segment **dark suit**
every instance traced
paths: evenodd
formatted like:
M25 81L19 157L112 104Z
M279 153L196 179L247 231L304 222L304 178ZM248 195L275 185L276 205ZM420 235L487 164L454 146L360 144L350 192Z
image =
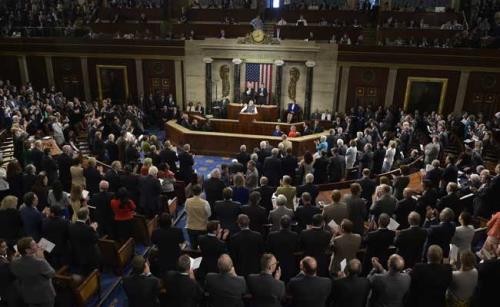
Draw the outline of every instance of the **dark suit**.
M226 243L215 236L206 234L208 235L203 235L198 238L198 245L201 252L202 261L198 270L197 271L197 275L199 279L204 280L206 273L213 273L218 272L217 263L218 259L222 254L227 252Z
M370 206L372 202L372 197L375 191L377 185L375 181L376 180L371 179L367 177L364 177L358 181L362 189L360 196L360 197L365 199L367 201L367 205Z
M292 298L292 306L297 307L324 307L331 291L331 281L329 278L314 276L307 276L302 273L291 279L288 285L288 291Z
M193 157L189 152L183 151L178 155L179 161L179 175L186 183L190 182L194 171L193 170L194 161Z
M244 172L246 172L247 167L247 163L250 159L250 154L247 152L239 152L236 156L237 161L244 166Z
M298 164L297 159L294 155L287 155L281 159L281 163L283 175L287 175L291 177L293 181L295 178L295 171L297 167Z
M62 218L58 217L52 217L44 220L42 228L42 237L55 244L55 246L51 253L47 255L47 259L53 267L58 268L65 262L63 257L68 255L69 231L69 225L68 221Z
M37 148L33 148L29 153L29 156L32 163L36 168L37 170L41 170L42 169L41 164L43 157L43 152Z
M177 271L170 271L165 274L163 280L166 291L165 299L165 303L167 306L186 307L194 307L198 306L203 297L203 290L199 284L194 280L190 278L187 274L183 274Z
M217 178L211 178L204 182L204 189L206 197L206 199L209 203L213 211L215 204L215 202L223 199L223 190L225 187L225 185L222 180L221 180Z
M433 168L427 172L424 179L430 180L432 184L433 187L437 189L439 187L439 183L442 177L443 172L442 169L438 168Z
M416 264L410 274L411 280L409 306L416 307L441 307L446 305L445 300L445 294L452 280L452 269L450 265L444 264Z
M478 282L477 286L478 300L478 306L489 306L493 302L498 301L498 278L500 275L500 259L493 260L488 260L483 262L478 265Z
M224 200L220 201L216 201L214 209L213 216L220 221L221 227L224 229L229 229L232 234L237 233L239 229L236 223L237 218L241 211L241 204L230 200Z
M317 186L312 183L307 183L303 185L297 187L297 193L296 195L299 199L301 197L302 193L307 192L311 195L311 199L312 205L316 205L316 199L319 193L319 190Z
M246 293L247 289L246 283L244 278L240 276L235 276L225 273L220 274L214 273L210 273L206 275L205 291L209 293L209 302L211 307L244 307L242 296Z
M247 276L248 274L257 273L260 271L260 258L264 251L264 241L260 233L247 229L243 229L232 236L229 242L229 249L237 274L243 276Z
M417 263L421 262L422 258L422 252L425 242L427 238L427 231L419 226L414 226L407 229L402 230L399 234L395 239L394 244L397 248L397 253L404 258L405 262L405 267L411 268Z
M250 306L261 307L281 307L281 302L285 295L285 285L283 281L277 280L271 275L266 273L261 272L260 274L251 274L247 277L248 289L252 297L250 302Z
M59 179L63 185L64 190L68 192L70 191L71 187L71 177L70 168L72 164L72 158L68 155L64 153L63 153L57 157L57 162L59 169Z
M242 213L247 215L249 217L250 221L250 225L249 225L251 230L256 231L262 234L263 235L265 235L263 224L267 224L267 219L268 215L265 208L261 206L257 205L246 205L241 208Z
M353 222L353 233L356 233L362 235L364 234L364 222L366 218L367 214L367 209L366 202L364 199L350 195L344 198L344 200L347 206L349 219Z
M139 178L140 198L140 206L144 212L149 218L160 212L160 200L161 186L160 181L156 178L150 175Z
M0 210L0 234L2 234L2 238L6 240L8 244L12 246L16 244L17 239L21 237L24 231L23 227L23 223L19 211L13 208L11 209L6 209Z
M328 276L328 269L329 259L325 253L328 249L331 237L330 233L319 228L312 228L307 230L302 231L299 236L299 243L300 249L304 252L304 256L309 256L313 257L317 260L318 266L318 275L324 276Z
M82 274L85 275L89 274L93 270L98 268L100 260L100 253L97 245L98 239L98 234L90 226L80 222L76 222L69 225L69 237L72 255L72 264L77 266Z
M159 302L158 298L160 290L160 283L157 278L153 276L149 276L141 275L134 274L123 279L123 287L127 296L128 300L129 307L155 307L159 306ZM188 304L183 306L189 306Z
M86 180L86 189L89 191L90 195L99 192L99 184L102 178L102 177L99 171L94 167L88 167L84 169L83 173Z
M346 165L344 156L340 155L336 155L336 156L330 158L330 162L328 166L329 183L330 182L339 182L343 177L344 179L345 173Z
M457 194L458 193L453 193L446 195L438 199L436 206L439 211L443 210L445 208L449 208L453 210L455 216L455 220L458 220L458 218L461 213L464 209L463 204Z
M169 148L164 148L160 153L160 161L167 164L169 167L171 171L175 173L177 169L176 161L178 161L177 153Z
M105 180L108 181L109 185L109 191L114 192L116 192L120 186L120 177L118 173L112 169L111 169L107 171L104 177Z
M438 197L438 192L434 189L432 188L428 190L424 190L421 197L417 200L417 206L416 210L420 215L423 219L426 215L426 208L429 206L433 208L435 208Z
M317 184L323 184L328 182L328 171L329 159L325 156L320 156L322 157L316 159L313 165L314 171L314 182Z
M366 252L363 263L363 272L368 273L371 269L371 257L378 257L381 263L385 268L389 254L388 247L394 243L395 232L384 228L380 228L367 234L365 239L366 247Z
M315 206L309 205L307 206L299 206L296 210L294 217L298 224L298 231L301 231L305 229L307 225L311 225L312 223L312 219L315 214L321 214L321 209Z
M392 196L393 195L387 194L383 196L380 199L375 201L370 208L370 212L374 215L376 221L380 215L380 214L385 213L389 215L390 216L392 216L396 208L397 203L397 199Z
M98 224L98 232L102 235L111 235L112 233L114 221L114 214L111 208L110 204L113 197L113 193L109 192L99 192L99 193L92 195L89 202L92 206L96 207L95 212L95 219Z
M270 156L264 160L263 169L263 176L266 176L268 179L268 184L271 186L275 186L273 187L279 186L279 182L282 176L282 168L281 161L278 157Z
M168 270L172 270L176 269L178 259L180 255L180 248L179 244L183 243L184 239L183 234L181 229L173 227L167 229L161 228L156 229L152 234L151 238L151 242L157 246L159 251L159 266L161 271L164 272Z
M397 202L396 208L394 212L394 213L396 221L400 224L399 229L405 229L409 227L408 220L408 216L411 212L416 210L416 200L412 198L406 198L408 199L403 199Z
M261 196L260 206L264 207L268 213L270 211L273 209L272 200L272 196L276 189L273 187L269 185L265 185L253 190L259 192Z
M455 224L452 222L442 222L437 225L432 225L427 228L428 235L426 245L425 243L424 256L429 247L434 244L439 245L443 250L443 257L447 258L449 254L450 248L449 246L452 238L455 233Z
M290 278L296 275L298 271L298 267L294 253L298 251L299 244L298 235L297 233L286 229L282 229L282 230L270 233L267 238L267 250L273 254L274 254L278 261L280 262L280 266L282 271L282 280L288 282Z
M405 188L409 185L410 181L410 180L409 176L399 176L395 178L393 185L393 190L394 190L393 194L395 198L399 200L403 199L403 192Z
M365 307L368 295L370 291L370 284L369 280L363 277L354 276L350 275L345 278L337 279L332 281L332 298L333 302L331 306L334 307Z

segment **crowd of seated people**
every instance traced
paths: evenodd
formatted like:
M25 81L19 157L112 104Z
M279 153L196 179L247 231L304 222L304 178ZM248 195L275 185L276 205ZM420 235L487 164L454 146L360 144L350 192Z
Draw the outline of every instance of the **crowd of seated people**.
M258 305L272 297L275 304L326 306L332 302L338 306L352 306L353 295L363 307L371 290L371 302L376 306L385 304L386 300L425 306L432 302L444 307L444 301L474 303L481 307L496 296L495 284L500 268L500 208L495 200L499 190L500 164L492 172L484 167L483 152L497 149L491 130L500 128L500 114L493 118L470 115L409 114L393 109L352 108L345 116L333 115L331 134L318 139L317 152L294 158L287 136L275 149L266 142L249 152L244 144L231 163L214 169L205 181L193 171L194 159L188 143L177 149L169 141L162 142L154 135L145 137L139 108L132 106L117 107L107 100L100 106L75 100L69 101L54 89L36 91L29 84L18 88L7 82L1 82L2 127L10 129L19 151L0 178L3 187L0 216L2 299L13 307L18 299L30 304L52 306L55 296L50 284L55 270L68 263L84 276L101 265L96 243L99 236L107 235L121 243L132 235L131 219L136 212L149 217L160 215L159 226L150 239L159 249L147 262L139 256L134 258L132 275L124 278L124 288L131 302L156 302L159 292L158 279L162 279L166 290L161 299L167 302L193 300L195 307L207 292L209 301L218 306L229 301L231 306L242 305L245 294L250 294L249 300ZM172 217L165 212L166 200L173 198L175 180L187 182L185 208L188 239L172 223ZM189 117L180 116L172 96L151 96L142 105L163 109L166 115L157 122L178 116L189 124ZM319 201L319 184L351 180L347 194L333 189L330 201ZM73 140L85 130L93 155L84 164ZM200 267L193 272L183 254L186 242L203 257ZM487 221L487 239L472 247L474 228L481 217ZM52 136L62 148L62 154L54 157L41 143L42 136ZM419 186L411 186L410 169L423 170L422 193ZM37 244L42 237L57 244L52 253L44 253ZM459 156L443 153L452 142L465 145ZM136 291L142 285L137 278L143 274L152 281L146 292ZM371 175L384 173L397 168L402 171L394 177L388 175L374 180ZM322 131L318 120L310 127L304 127L305 133ZM16 289L15 279L23 284L30 278L36 278L36 282ZM96 161L110 162L110 168L104 169ZM39 295L33 295L32 288L42 289ZM265 280L275 286L260 287ZM183 278L185 286L179 287L179 278Z

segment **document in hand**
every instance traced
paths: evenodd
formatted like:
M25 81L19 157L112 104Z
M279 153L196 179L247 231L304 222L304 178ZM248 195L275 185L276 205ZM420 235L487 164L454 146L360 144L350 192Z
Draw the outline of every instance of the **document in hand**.
M328 225L334 232L338 232L340 230L340 226L332 219L328 224Z
M191 258L190 256L191 268L193 270L195 270L199 268L202 260L202 257L195 258Z
M54 249L55 245L53 242L46 240L48 239L43 238L42 237L38 243L39 247L41 248L48 253L52 253L50 252Z
M342 273L345 269L347 264L347 260L345 259L343 259L340 263L340 270Z
M395 220L392 218L391 217L390 222L387 227L388 229L394 231L398 229L396 228L398 228L400 224Z

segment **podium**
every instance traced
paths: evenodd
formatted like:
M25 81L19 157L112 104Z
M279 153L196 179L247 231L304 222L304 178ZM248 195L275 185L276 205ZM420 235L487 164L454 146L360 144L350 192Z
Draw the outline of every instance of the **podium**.
M258 114L252 113L242 113L240 112L238 116L238 119L240 123L251 123L257 120Z

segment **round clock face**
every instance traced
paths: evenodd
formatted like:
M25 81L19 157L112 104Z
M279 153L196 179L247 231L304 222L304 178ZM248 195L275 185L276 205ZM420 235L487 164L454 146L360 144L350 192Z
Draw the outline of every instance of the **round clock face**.
M254 30L251 35L253 40L256 42L262 42L264 39L265 35L263 31L261 30Z

